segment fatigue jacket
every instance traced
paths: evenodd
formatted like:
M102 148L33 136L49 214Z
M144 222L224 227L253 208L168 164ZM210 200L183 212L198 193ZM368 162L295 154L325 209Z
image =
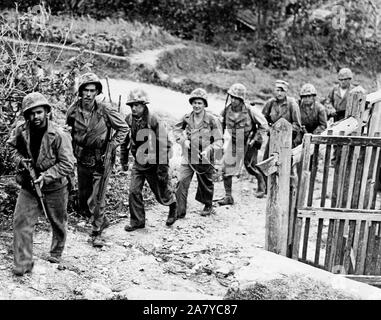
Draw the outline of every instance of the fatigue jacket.
M328 95L328 101L333 107L336 111L345 111L346 109L349 93L354 87L352 84L349 87L343 97L342 98L340 94L340 90L339 86L335 86Z
M130 135L127 136L121 146L121 153L120 158L122 166L128 163L129 150L135 159L139 169L149 168L151 165L160 164L167 164L170 157L170 153L172 149L172 142L169 140L167 128L165 122L160 120L157 115L147 110L147 112L140 120L133 117L131 113L127 115L125 121L131 129ZM142 157L146 160L141 161Z
M175 125L173 132L176 142L183 146L186 140L190 140L192 154L205 151L211 156L209 160L213 163L215 158L219 159L222 155L223 136L221 123L218 118L207 111L206 110L203 119L197 126L194 120L194 111L185 115L180 122ZM187 163L190 159L190 152L187 152L183 147L183 158Z
M263 115L258 111L254 108L244 104L241 112L233 112L231 104L229 105L222 111L221 115L223 119L222 124L223 130L227 129L232 131L231 132L234 138L237 129L241 129L245 131L244 132L245 139L247 139L251 132L253 137L257 135L261 136L261 140L263 141L268 131L268 125L267 121Z
M34 166L37 172L43 174L45 180L41 191L50 191L57 190L68 184L67 176L73 175L75 159L73 153L71 141L69 133L65 131L48 119L46 131L43 136L37 160ZM22 169L21 162L22 159L33 159L30 148L30 123L27 121L20 124L13 130L9 139L7 142L9 149L18 168ZM31 187L29 174L25 172L20 177L19 183L26 188Z
M294 132L299 132L301 129L301 119L299 107L296 100L291 97L287 97L281 104L274 98L272 98L266 102L262 110L262 112L269 124L272 125L281 118L285 119L291 123Z
M307 132L314 134L319 134L324 131L327 127L327 116L326 111L324 106L318 102L316 102L309 106L300 103L301 120L302 124Z
M77 160L86 166L92 167L100 160L106 149L108 136L111 127L116 131L112 138L112 142L115 147L122 143L129 131L128 127L121 114L115 110L109 105L103 102L94 102L94 105L89 123L86 123L81 107L82 100L80 99L68 109L66 122L72 129L73 149Z

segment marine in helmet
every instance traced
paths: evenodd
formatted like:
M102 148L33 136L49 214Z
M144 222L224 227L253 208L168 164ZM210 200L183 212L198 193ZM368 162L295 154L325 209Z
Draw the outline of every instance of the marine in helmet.
M299 107L297 102L294 98L287 95L289 85L288 82L281 80L276 80L275 84L274 97L267 101L263 107L262 112L269 124L271 126L280 119L283 118L290 122L292 126L293 138L292 147L296 147L302 140L301 120ZM269 146L267 143L265 152L264 159L268 158Z
M200 214L203 216L208 216L214 213L213 205L214 185L213 177L214 171L214 160L222 156L222 131L221 124L218 118L209 112L205 110L208 106L208 99L206 91L201 88L197 88L190 93L189 102L192 107L192 112L185 114L179 122L174 127L173 132L176 142L182 146L182 161L180 169L178 185L176 191L176 195L178 206L178 218L184 218L186 214L188 192L191 181L196 172L198 182L196 200L203 204L204 207Z
M166 222L167 227L173 225L176 220L176 201L174 193L170 190L169 167L169 160L172 155L172 144L168 137L168 134L165 122L148 109L149 100L146 92L141 89L134 89L129 93L126 104L131 107L131 113L127 115L126 120L131 129L130 135L126 138L121 147L121 163L124 171L128 170L128 161L130 150L135 160L132 167L129 195L130 224L125 226L125 230L129 232L145 227L146 216L144 207L142 191L146 179L156 199L161 204L169 207L169 213Z
M341 68L338 73L338 78L339 84L332 89L328 95L327 101L328 105L326 106L328 118L333 117L335 122L340 120L344 118L345 116L346 107L349 95L349 92L355 87L352 83L353 75L352 71L348 68Z
M324 131L327 127L327 118L326 111L323 105L319 103L316 99L317 93L316 89L311 83L307 83L302 86L300 93L300 97L299 104L301 115L301 119L303 131L305 133L319 134Z
M39 184L44 197L44 202L53 234L50 252L50 256L46 259L53 263L59 263L63 252L66 240L67 205L68 197L68 181L67 176L73 174L75 160L69 134L60 128L50 120L48 116L52 108L49 102L41 93L34 92L25 96L22 102L23 114L25 122L16 126L7 142L11 154L19 170L16 176L16 181L22 186L17 201L14 216L13 232L14 258L14 274L20 276L33 270L33 232L38 216L43 214L27 168L30 164L34 168L37 178L34 183Z
M237 83L231 86L228 91L228 95L227 104L222 112L222 125L224 133L227 132L229 138L225 149L223 163L223 177L225 193L225 197L218 202L221 205L229 205L234 203L232 192L232 179L234 175L240 175L243 164L248 172L248 173L256 177L257 181L257 186L256 197L261 198L266 194L266 183L263 175L255 166L257 162L258 151L261 147L268 130L268 125L264 116L255 108L250 106L246 101L246 95L247 89L243 84Z
M99 190L99 184L104 171L103 164L103 158L107 146L107 142L111 128L115 130L115 132L110 143L115 153L116 147L123 142L128 132L128 127L121 114L103 101L96 100L97 96L102 93L102 85L98 77L93 73L85 73L79 78L78 98L68 110L66 117L66 123L71 129L72 139L74 154L77 160L79 211L81 215L92 219L92 228L91 239L93 246L100 247L104 245L104 240L101 235L103 230L109 226L109 221L103 211L103 203L99 215L95 218L94 213L96 205L96 201Z

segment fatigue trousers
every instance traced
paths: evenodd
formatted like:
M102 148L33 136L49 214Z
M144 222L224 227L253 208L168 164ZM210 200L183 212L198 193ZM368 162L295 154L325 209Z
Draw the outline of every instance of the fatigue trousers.
M214 193L213 170L213 166L206 164L193 164L194 170L189 164L182 164L180 168L179 180L178 185L176 190L177 208L177 214L181 217L185 216L187 207L187 200L189 188L192 179L195 172L194 169L200 173L196 173L198 184L196 195L195 199L200 202L206 205L212 205L213 197Z
M92 221L93 231L99 232L106 218L104 213L105 199L103 198L101 202L100 213L95 217L94 214L97 202L97 198L99 190L100 181L103 175L103 173L97 170L96 167L87 167L79 163L78 164L77 170L78 178L78 189L79 207L82 215L89 217L93 216L93 223ZM104 193L105 194L107 190L107 184L106 189Z
M38 198L30 191L22 188L17 199L13 223L14 263L16 267L26 267L33 262L33 234L35 225L38 219L38 215L43 214ZM44 193L46 210L52 229L52 240L51 244L50 255L56 257L61 257L66 241L67 219L68 190L66 186L58 190Z
M255 166L257 163L258 153L258 149L256 148L251 147L249 148L245 148L244 153L244 155L243 164L250 175L252 175L256 176L262 173ZM223 169L224 176L233 176L238 173L238 172L241 168L237 165L237 159L238 163L240 160L238 156L236 161L233 163L227 163L224 161L223 167L222 171Z
M142 167L135 162L132 168L130 185L129 190L129 201L130 221L130 225L134 227L137 226L145 226L145 212L142 192L145 180L147 181L158 202L163 205L169 206L176 201L175 197L169 186L169 181L168 166L166 166L166 172L164 172L161 179L158 178L157 171L158 166L154 164L148 167Z

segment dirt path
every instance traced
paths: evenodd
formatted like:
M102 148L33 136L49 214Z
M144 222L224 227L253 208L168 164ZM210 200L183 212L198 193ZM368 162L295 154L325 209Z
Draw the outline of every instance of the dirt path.
M156 64L158 60L160 54L166 51L170 51L176 49L185 47L185 45L181 43L180 44L168 45L164 47L156 49L151 50L147 50L134 54L129 57L132 64L144 64L144 65L152 67L156 67Z
M35 268L32 273L19 278L12 275L12 233L4 233L0 234L0 299L104 299L114 297L127 289L153 289L204 294L222 297L226 292L227 286L234 281L234 271L249 263L251 256L250 249L264 246L265 199L256 199L252 192L255 184L246 179L238 185L236 180L233 186L236 205L229 207L218 207L216 215L202 218L198 213L203 206L194 200L196 183L192 182L190 192L187 218L178 221L170 228L165 226L167 208L157 204L148 209L146 228L130 233L124 231L124 226L128 221L127 217L105 230L105 236L109 245L101 249L94 248L87 242L88 234L81 228L70 227L65 251L61 267L45 261L44 257L49 250L51 236L46 232L37 232L34 241ZM223 196L223 182L217 182L216 187L215 198Z

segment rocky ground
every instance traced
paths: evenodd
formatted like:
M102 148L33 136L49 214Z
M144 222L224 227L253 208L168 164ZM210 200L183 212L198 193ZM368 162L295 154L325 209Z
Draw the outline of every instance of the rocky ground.
M12 234L8 232L0 233L0 297L4 299L94 299L128 298L125 293L143 289L150 289L192 293L221 297L225 295L228 287L234 280L235 271L248 264L252 256L250 249L264 246L265 199L256 199L253 195L254 183L247 179L241 179L240 184L236 180L234 193L236 204L229 207L217 207L216 214L208 217L198 215L203 206L194 200L196 183L192 181L189 199L189 211L185 219L179 220L171 227L164 226L168 208L157 204L147 210L146 228L130 233L124 232L124 226L128 221L128 213L105 230L107 245L101 249L93 248L88 242L88 226L81 222L69 228L67 244L61 265L51 264L44 259L49 251L51 236L47 231L41 230L35 235L34 244L35 267L32 273L20 278L12 275ZM223 186L220 181L216 186L215 198L223 197Z

